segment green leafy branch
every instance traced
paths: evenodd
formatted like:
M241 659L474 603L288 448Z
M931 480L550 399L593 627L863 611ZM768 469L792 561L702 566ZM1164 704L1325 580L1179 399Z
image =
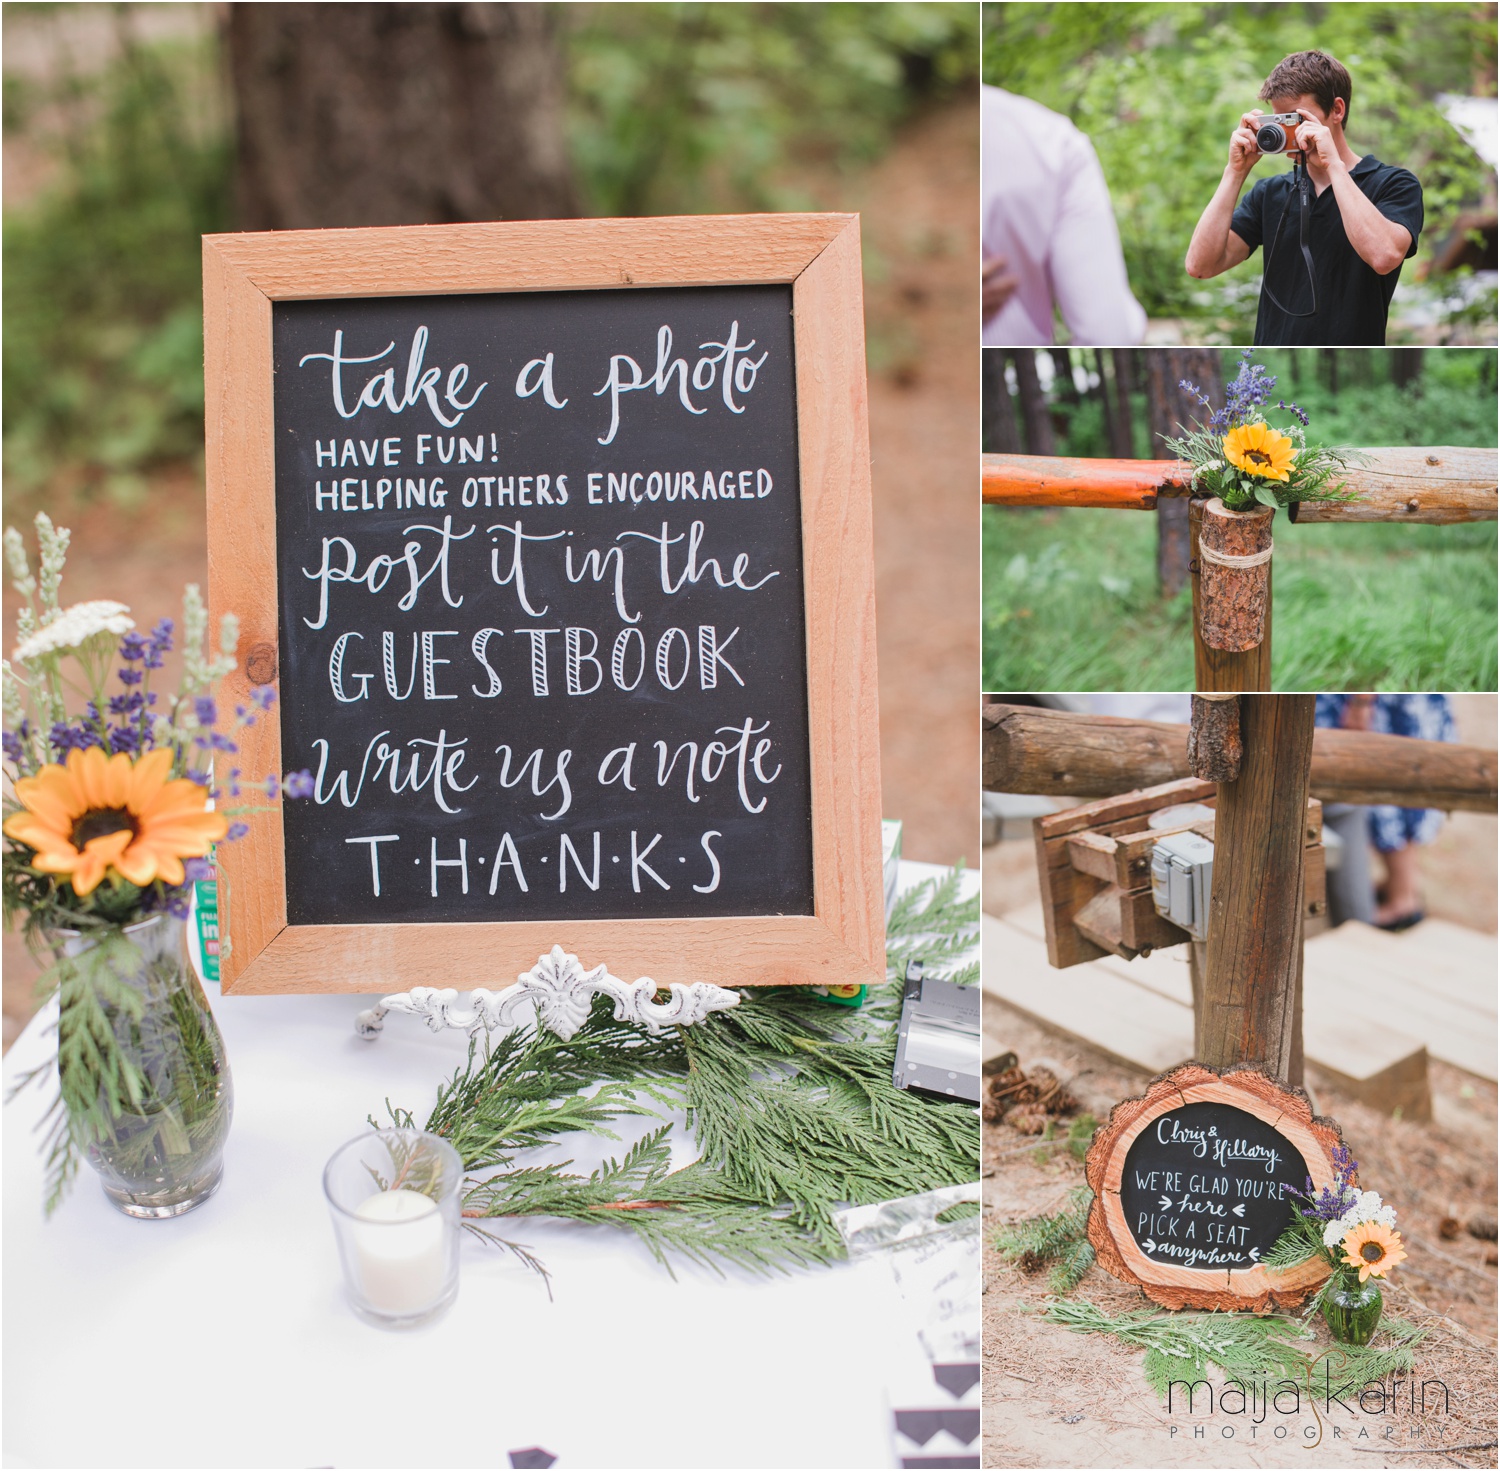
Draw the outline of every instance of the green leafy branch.
M888 979L859 1010L834 1006L803 987L746 988L738 1007L656 1037L613 1019L611 1002L597 997L583 1027L568 1042L541 1028L472 1040L467 1061L442 1088L424 1128L451 1141L466 1167L465 1224L534 1269L545 1271L531 1252L489 1231L482 1222L526 1215L557 1216L631 1231L664 1265L671 1254L714 1266L728 1261L759 1271L828 1262L844 1253L832 1212L848 1203L865 1204L975 1179L979 1152L978 1114L972 1107L918 1098L892 1084L901 983ZM965 953L978 929L978 898L962 899L958 872L914 887L897 903L888 927L888 969L898 975L916 954L935 963ZM701 1159L681 1170L669 1171L668 1124L586 1177L569 1171L568 1164L526 1165L521 1152L582 1132L614 1139L611 1125L626 1115L651 1115L662 1104L681 1106ZM386 1105L397 1126L412 1127L413 1115Z
M1070 1192L1064 1209L1058 1212L1002 1225L995 1231L991 1244L1003 1257L1024 1271L1031 1272L1050 1262L1056 1263L1050 1278L1050 1289L1060 1296L1071 1292L1095 1264L1094 1246L1087 1240L1087 1223L1093 1193L1086 1184Z
M1304 1322L1278 1315L1260 1316L1226 1312L1199 1313L1138 1311L1112 1316L1091 1302L1052 1298L1044 1309L1045 1320L1076 1332L1105 1334L1145 1351L1143 1373L1154 1391L1165 1400L1172 1385L1202 1380L1211 1366L1221 1370L1228 1381L1249 1389L1274 1376L1327 1395L1347 1395L1370 1383L1414 1368L1414 1349L1427 1333L1397 1318L1383 1322L1379 1333L1384 1343L1363 1346L1339 1345L1315 1355L1299 1346L1315 1338Z

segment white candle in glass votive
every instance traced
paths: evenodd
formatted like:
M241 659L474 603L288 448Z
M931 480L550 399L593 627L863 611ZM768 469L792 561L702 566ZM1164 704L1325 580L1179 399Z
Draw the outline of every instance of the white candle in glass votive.
M443 1293L447 1271L447 1225L435 1201L421 1193L403 1188L374 1194L356 1206L352 1238L361 1290L371 1309L399 1316L420 1312L432 1305Z

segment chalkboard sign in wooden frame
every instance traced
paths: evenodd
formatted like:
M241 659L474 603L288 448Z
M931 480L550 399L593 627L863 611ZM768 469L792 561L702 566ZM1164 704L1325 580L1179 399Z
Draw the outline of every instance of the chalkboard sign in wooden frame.
M1120 1102L1094 1137L1086 1161L1086 1178L1094 1193L1087 1230L1100 1266L1165 1306L1265 1311L1302 1302L1329 1274L1318 1257L1286 1272L1271 1272L1257 1262L1284 1228L1292 1205L1287 1189L1303 1190L1309 1177L1317 1191L1334 1184L1333 1150L1342 1140L1335 1122L1315 1115L1303 1090L1284 1088L1260 1071L1243 1067L1220 1071L1189 1063L1153 1080L1144 1097Z
M559 221L210 236L203 240L210 604L241 617L241 668L226 682L228 699L244 701L261 685L280 689L284 644L278 585L277 435L273 325L277 304L524 293L624 293L667 288L789 287L794 347L795 465L800 501L802 655L794 678L805 681L806 777L810 871L805 912L482 921L299 923L288 892L288 817L278 810L253 823L249 836L220 850L231 946L221 965L225 992L381 992L414 986L506 985L553 943L629 978L646 973L661 983L708 980L726 984L846 984L875 981L885 974L873 560L858 217L852 214ZM286 769L281 720L273 713L244 734L237 763L249 772Z

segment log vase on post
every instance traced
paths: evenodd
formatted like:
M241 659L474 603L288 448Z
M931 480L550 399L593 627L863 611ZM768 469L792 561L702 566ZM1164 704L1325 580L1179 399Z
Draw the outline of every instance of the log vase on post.
M1195 686L1198 690L1230 692L1270 690L1271 684L1272 624L1272 570L1270 561L1252 570L1264 573L1264 614L1261 640L1246 650L1228 650L1215 647L1206 641L1203 635L1205 616L1205 564L1201 554L1203 523L1208 502L1195 497L1190 503L1191 570L1192 574Z
M1264 642L1269 607L1270 565L1274 508L1261 505L1250 511L1232 511L1217 496L1204 504L1199 539L1201 602L1201 638L1211 648L1231 652L1246 652Z
M1213 1068L1253 1062L1285 1085L1301 1084L1301 999L1305 830L1314 723L1314 695L1247 696L1238 702L1243 756L1238 778L1219 787L1204 1003L1194 1016L1197 1060Z

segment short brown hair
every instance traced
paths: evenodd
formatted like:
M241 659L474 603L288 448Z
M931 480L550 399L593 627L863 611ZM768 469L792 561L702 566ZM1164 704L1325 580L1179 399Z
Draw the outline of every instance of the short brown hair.
M1348 120L1352 88L1349 73L1341 63L1328 54L1314 50L1290 54L1273 68L1259 94L1260 99L1269 101L1279 96L1310 96L1316 99L1325 114L1331 113L1335 98L1342 98L1345 104L1344 123Z

